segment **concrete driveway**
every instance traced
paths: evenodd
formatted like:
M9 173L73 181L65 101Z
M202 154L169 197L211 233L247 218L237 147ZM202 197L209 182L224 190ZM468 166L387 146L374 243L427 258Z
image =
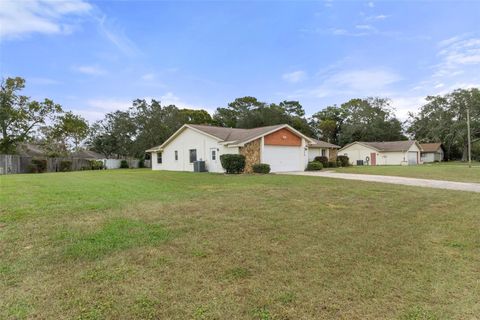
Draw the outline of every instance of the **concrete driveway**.
M360 174L338 173L330 171L308 171L304 172L284 172L278 174L313 176L351 180L356 180L374 182L423 187L442 189L476 192L480 193L480 183L473 183L457 182L440 180L422 179L402 177Z

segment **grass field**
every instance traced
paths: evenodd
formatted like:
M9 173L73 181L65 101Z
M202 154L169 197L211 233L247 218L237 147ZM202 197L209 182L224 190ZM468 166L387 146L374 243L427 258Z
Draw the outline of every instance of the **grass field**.
M331 169L337 172L348 173L383 175L397 176L430 179L466 182L471 182L480 183L480 165L477 161L471 169L465 163L453 162L454 163L436 164L428 164L413 166L353 166L345 168L337 168Z
M277 175L232 175L156 172L146 170L113 170L48 174L0 176L0 319L34 318L41 319L303 319L475 319L480 313L480 198L479 194L309 177Z

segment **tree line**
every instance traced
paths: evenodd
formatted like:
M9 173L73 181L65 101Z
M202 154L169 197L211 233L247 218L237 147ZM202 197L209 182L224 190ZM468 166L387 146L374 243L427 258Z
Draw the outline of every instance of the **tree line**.
M427 97L426 104L419 106L419 112L409 114L408 120L403 122L399 120L389 99L377 97L352 99L339 105L328 106L308 117L299 101L282 101L278 103L268 103L249 96L235 99L226 106L217 108L212 116L205 110L179 108L174 105L162 105L161 101L140 99L134 100L130 109L107 113L103 119L90 124L82 117L71 112L65 112L62 107L49 99L39 102L20 94L25 85L25 79L18 77L2 80L0 96L0 153L14 154L23 142L32 142L42 145L50 156L64 156L73 151L83 148L88 148L109 157L144 157L144 151L153 146L159 145L184 124L202 124L238 128L251 128L286 123L303 133L309 136L343 146L354 141L387 141L413 139L423 142L442 142L445 148L447 159L465 159L467 150L466 109L470 109L471 123L471 132L474 158L480 159L480 92L478 88L456 90L447 94Z

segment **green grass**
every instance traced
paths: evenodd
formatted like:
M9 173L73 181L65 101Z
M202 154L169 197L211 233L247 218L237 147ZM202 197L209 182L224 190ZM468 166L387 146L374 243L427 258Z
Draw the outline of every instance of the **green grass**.
M162 172L143 170L113 170L107 171L0 176L0 319L276 319L475 319L480 313L478 267L480 263L480 194L311 177L275 175L226 175Z
M430 179L464 182L469 182L480 183L480 167L478 164L470 168L463 163L457 162L445 163L426 164L414 166L354 166L343 168L332 168L335 172L364 174L383 175Z

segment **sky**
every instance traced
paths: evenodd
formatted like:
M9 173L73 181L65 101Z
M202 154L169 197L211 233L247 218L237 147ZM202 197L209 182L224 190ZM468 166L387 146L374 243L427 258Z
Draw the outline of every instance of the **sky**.
M445 94L457 88L480 87L480 1L170 1L86 1L0 0L0 78L20 76L26 79L26 87L23 93L35 99L49 98L91 121L100 120L107 112L128 108L135 98L158 99L164 104L175 104L179 107L207 109L212 114L217 107L223 107L238 97L252 96L269 103L297 99L310 115L330 105L343 103L350 99L377 96L390 98L398 116L406 120L409 111L417 111L428 95Z

